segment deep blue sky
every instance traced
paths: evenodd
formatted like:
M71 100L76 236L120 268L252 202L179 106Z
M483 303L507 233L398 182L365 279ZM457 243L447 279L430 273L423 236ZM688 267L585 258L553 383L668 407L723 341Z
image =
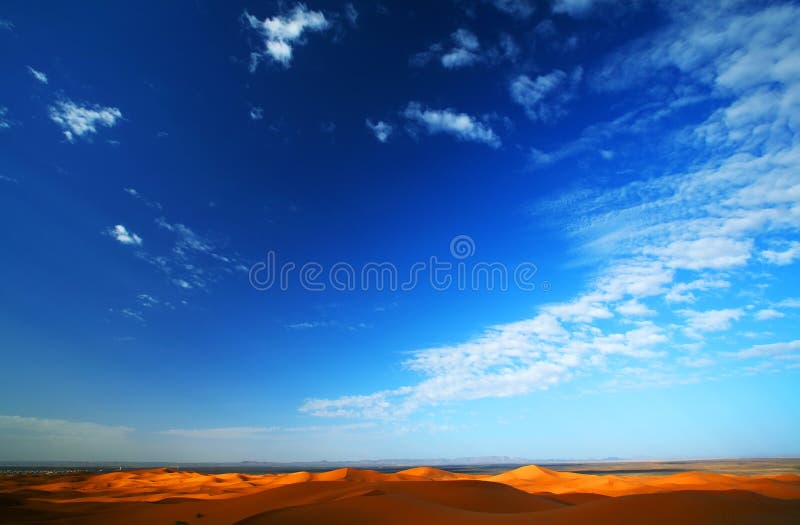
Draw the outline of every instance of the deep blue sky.
M542 458L743 456L800 454L800 423L796 406L800 352L797 263L800 259L800 120L800 39L792 23L800 14L797 4L640 2L628 7L600 0L491 0L429 3L255 2L54 3L5 2L0 11L0 276L0 347L4 368L0 391L0 459L273 460L502 455ZM403 278L416 261L457 262L449 243L461 234L475 251L464 263L536 264L535 290L433 289L427 280L410 290L308 291L293 277L287 289L254 290L248 272L272 250L279 262L335 264L393 263Z

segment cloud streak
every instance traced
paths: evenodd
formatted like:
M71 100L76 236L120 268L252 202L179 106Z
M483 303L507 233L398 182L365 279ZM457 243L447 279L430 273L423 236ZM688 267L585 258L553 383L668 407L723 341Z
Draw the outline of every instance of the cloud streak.
M462 141L478 142L496 148L502 144L499 137L487 123L475 117L449 108L441 109L426 108L417 102L410 102L402 113L409 123L421 127L428 135L445 134L450 135Z

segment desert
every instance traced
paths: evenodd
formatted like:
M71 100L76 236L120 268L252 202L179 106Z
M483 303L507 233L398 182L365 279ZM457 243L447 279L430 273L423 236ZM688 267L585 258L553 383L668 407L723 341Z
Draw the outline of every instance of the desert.
M208 474L164 468L92 474L75 474L51 476L7 475L0 482L0 523L99 524L103 523L220 524L453 524L526 523L545 524L590 523L597 524L674 523L695 524L726 523L791 524L800 522L800 476L796 474L751 475L690 471L666 475L584 474L529 465L496 474L473 474L428 467L416 467L393 472L348 468L319 472L299 472L275 474Z

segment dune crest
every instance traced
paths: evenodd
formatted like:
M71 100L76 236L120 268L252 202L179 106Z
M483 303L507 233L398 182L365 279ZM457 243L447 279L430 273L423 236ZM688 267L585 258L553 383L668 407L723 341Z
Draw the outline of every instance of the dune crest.
M390 473L351 468L343 468L320 473L300 472L281 474L250 475L234 473L206 474L166 469L153 469L93 475L72 475L51 479L0 477L0 523L42 522L62 518L71 523L171 523L178 522L212 524L250 523L403 524L411 521L441 525L453 523L642 523L676 523L658 519L675 513L675 508L690 509L680 523L737 523L736 519L721 522L717 517L746 516L742 523L800 523L800 476L785 474L753 476L691 472L668 475L594 475L556 471L530 464L498 475L475 475L456 473L430 467L417 467Z

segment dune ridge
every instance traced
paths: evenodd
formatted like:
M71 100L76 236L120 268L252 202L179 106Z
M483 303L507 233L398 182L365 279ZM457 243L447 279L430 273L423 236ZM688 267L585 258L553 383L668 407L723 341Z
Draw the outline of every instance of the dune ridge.
M0 523L107 523L111 515L115 523L310 523L408 523L408 516L421 523L528 523L533 512L539 523L635 523L640 522L669 523L648 518L648 513L667 516L676 508L690 509L681 523L800 523L800 476L789 474L748 476L702 472L633 476L585 474L556 471L531 464L493 476L457 473L430 467L418 467L387 473L347 467L320 473L302 472L257 475L237 474L205 474L167 469L140 470L93 475L75 475L46 480L16 477L0 478ZM718 517L749 516L749 521L717 521Z

